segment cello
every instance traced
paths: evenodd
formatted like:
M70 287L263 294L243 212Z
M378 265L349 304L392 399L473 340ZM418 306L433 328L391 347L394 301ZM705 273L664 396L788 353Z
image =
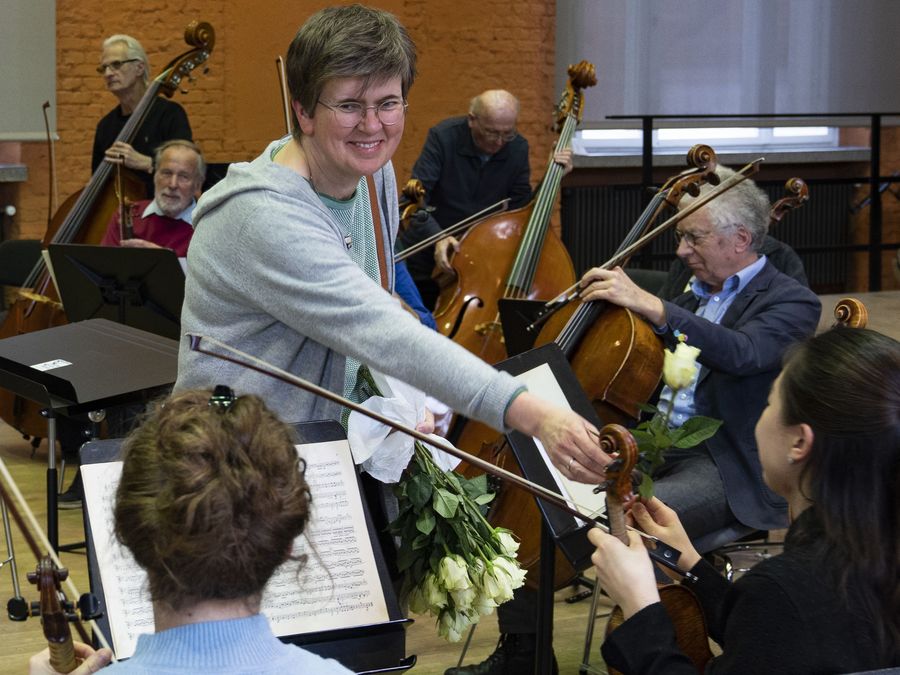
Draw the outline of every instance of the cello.
M122 174L122 181L111 180L112 164L102 161L85 188L69 197L56 212L51 220L42 245L62 243L95 243L101 240L111 216L120 203L141 198L144 185L132 174ZM185 79L193 81L192 73L209 58L214 44L214 31L210 23L193 21L185 29L185 42L193 48L171 61L159 76L153 80L116 140L131 143L139 131L157 96L161 93L170 98L183 84ZM0 339L64 324L66 317L42 258L31 271L19 296L13 303L0 329ZM27 437L31 435L33 445L46 435L46 420L40 415L40 406L4 390L0 390L0 417Z
M453 336L453 340L489 363L495 363L507 357L498 310L498 299L503 298L550 298L575 281L575 272L570 257L558 235L549 229L549 220L560 186L563 168L551 159L535 199L525 207L488 218L471 228L460 240L459 250L452 260L457 280L440 291L434 315L440 333ZM559 149L569 147L582 112L583 98L582 89L597 84L594 68L589 62L583 61L568 68L569 80L558 107Z

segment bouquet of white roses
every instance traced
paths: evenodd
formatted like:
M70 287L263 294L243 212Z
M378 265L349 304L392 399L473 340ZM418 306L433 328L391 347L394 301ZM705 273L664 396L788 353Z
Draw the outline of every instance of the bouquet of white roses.
M671 447L684 448L693 447L713 436L721 425L723 421L704 416L693 416L677 427L670 427L669 423L673 404L679 390L690 387L699 371L696 361L701 349L687 345L687 336L676 331L677 344L674 351L664 350L663 380L674 392L664 415L656 406L642 405L641 410L653 414L650 419L641 423L631 430L639 449L638 468L642 474L642 481L638 489L640 496L647 499L653 496L653 485L650 477L654 470L663 463L663 452Z
M486 475L470 480L452 471L444 471L436 465L429 450L417 442L407 473L395 489L401 513L390 526L391 533L399 537L398 566L404 577L402 594L407 598L411 612L436 616L439 635L452 642L458 641L467 628L502 603L512 599L513 590L523 585L525 575L515 558L519 544L508 530L492 527L481 510L494 496L487 491Z

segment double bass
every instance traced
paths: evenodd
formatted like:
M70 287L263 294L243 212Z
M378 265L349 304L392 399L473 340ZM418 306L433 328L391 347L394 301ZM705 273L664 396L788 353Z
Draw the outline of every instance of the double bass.
M498 309L498 300L502 298L552 298L576 280L573 264L559 236L549 228L551 214L561 183L563 168L551 159L535 198L525 207L487 218L470 229L460 240L459 249L451 262L456 273L455 282L441 290L434 313L439 331L489 363L497 363L507 356ZM582 112L584 88L597 84L593 64L583 61L568 68L569 81L558 106L559 149L569 147Z
M143 197L143 185L134 175L122 172L120 180L112 180L113 165L102 161L84 188L67 199L50 220L42 245L65 243L97 243L102 239L113 212L129 199L135 201ZM139 131L157 96L161 93L170 98L188 80L193 80L192 73L209 58L214 44L214 31L210 23L193 21L185 29L185 42L193 48L171 61L159 76L153 80L116 140L131 143ZM65 324L66 317L42 258L31 271L0 328L0 339ZM0 390L0 418L27 437L31 435L33 446L46 434L46 420L40 415L40 406L4 390Z

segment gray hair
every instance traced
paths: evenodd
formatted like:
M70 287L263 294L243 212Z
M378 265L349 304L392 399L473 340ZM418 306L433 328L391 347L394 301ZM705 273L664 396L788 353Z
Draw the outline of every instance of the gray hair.
M148 58L144 49L138 40L126 34L118 34L108 37L102 44L102 49L105 49L116 43L123 43L126 47L126 55L128 59L138 59L144 64L143 81L146 86L149 82L150 74L150 67Z
M362 77L366 84L401 77L402 95L405 100L416 75L416 49L406 30L393 15L385 11L357 5L328 7L312 15L301 27L289 47L286 60L287 80L292 100L298 101L309 116L313 118L315 107L327 82L336 78ZM295 122L293 132L297 139L302 135L299 127Z
M770 202L767 194L751 180L746 179L711 201L703 207L713 225L719 233L726 234L734 231L742 225L752 237L750 248L754 251L758 251L768 231L770 212ZM684 196L680 203L681 208L688 206L696 199L712 191L715 187L705 183L700 189L699 197ZM722 183L737 173L729 168L719 165L715 171Z
M168 149L174 147L182 147L195 152L197 159L196 173L198 174L201 185L205 181L207 168L205 160L199 147L191 141L184 139L171 139L159 145L154 152L154 173L161 163L163 153Z

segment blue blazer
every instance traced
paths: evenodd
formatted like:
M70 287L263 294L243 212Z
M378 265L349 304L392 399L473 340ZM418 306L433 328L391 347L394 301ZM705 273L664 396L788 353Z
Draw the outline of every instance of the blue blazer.
M787 526L787 503L764 484L754 433L755 425L766 405L769 391L781 368L783 355L791 344L814 335L822 308L819 299L811 290L777 270L770 261L763 268L736 297L719 325L693 314L700 302L690 291L664 303L669 330L664 337L668 347L674 347L676 339L672 331L677 330L687 335L689 344L702 350L698 360L705 368L696 388L695 401L697 413L723 420L723 424L707 445L722 477L729 506L738 520L749 527L768 530Z

